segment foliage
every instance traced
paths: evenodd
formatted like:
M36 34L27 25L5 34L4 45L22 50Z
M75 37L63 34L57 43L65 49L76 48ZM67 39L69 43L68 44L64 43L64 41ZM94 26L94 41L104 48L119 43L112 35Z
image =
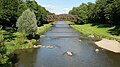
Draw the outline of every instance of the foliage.
M30 40L28 39L27 38L25 34L33 34L37 32L37 25L40 26L46 23L46 18L47 14L50 14L50 12L48 11L43 7L37 4L38 3L34 0L0 0L0 27L2 26L2 28L0 28L0 63L0 67L13 67L12 64L14 64L16 60L13 60L14 52L17 49L26 49L33 47L33 43L37 42L36 41L35 39ZM20 32L16 32L16 24ZM44 32L49 27L43 27L45 28L44 31L42 29L41 31ZM27 11L26 13L23 11ZM18 18L18 22L17 20ZM17 25L16 23L17 21ZM24 22L26 23L23 23ZM23 33L20 33L21 32Z
M79 7L75 7L68 13L78 15L78 22L84 23L82 22L86 23L87 20L87 23L91 23L89 22L93 23L108 24L114 25L119 24L120 26L120 23L118 19L120 16L120 3L119 5L120 1L120 0L96 0L96 3L95 4L90 2L86 3L88 4L82 3Z
M9 26L13 27L14 26L17 19L17 17L18 17L16 12L18 11L18 7L20 4L20 0L1 0L1 6L0 7L2 8L1 11L0 16L1 14L0 20L1 18L0 23L5 26Z
M38 21L37 23L40 27L40 24L44 24L45 21L46 23L46 19L45 19L47 14L50 14L50 12L48 11L43 7L37 4L38 3L34 0L0 0L0 25L1 25L5 27L10 27L15 28L16 26L16 22L19 17L20 15L21 17L21 15L26 9L30 8L30 10L34 12Z
M16 25L18 27L18 31L22 33L27 35L31 34L35 34L36 31L37 33L37 22L35 14L28 9L27 10L23 12L23 13L18 19Z
M99 24L97 25L102 24L108 24L112 26L116 26L116 27L115 30L116 30L116 28L118 29L120 28L118 28L120 24L119 20L120 16L120 0L96 0L96 2L94 3L89 2L86 4L87 3L82 3L79 7L75 7L70 11L69 12L70 14L74 14L78 16L78 22L76 23L88 23ZM119 35L120 34L119 31L113 31L113 32L110 33L117 33Z
M0 27L0 67L4 67L9 66L10 67L11 66L11 62L9 60L8 53L7 55L7 50L4 43L4 38L3 33Z

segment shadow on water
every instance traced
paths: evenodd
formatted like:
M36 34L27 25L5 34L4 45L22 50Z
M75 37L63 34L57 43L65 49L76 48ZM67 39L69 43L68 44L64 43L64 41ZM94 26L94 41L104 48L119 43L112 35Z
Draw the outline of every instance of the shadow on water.
M79 40L82 35L65 23L63 22L58 22L52 27L51 27L52 29L43 34L47 36L45 38L40 39L42 45L52 45L57 47L58 48L49 49L43 48L39 49L35 49L24 51L18 51L20 61L19 59L19 61L16 67L120 67L120 54L116 54L100 48L95 45L90 41L86 40ZM71 51L74 55L73 56L69 56L65 54L63 54L67 51ZM95 49L99 49L98 53L97 51L96 53Z

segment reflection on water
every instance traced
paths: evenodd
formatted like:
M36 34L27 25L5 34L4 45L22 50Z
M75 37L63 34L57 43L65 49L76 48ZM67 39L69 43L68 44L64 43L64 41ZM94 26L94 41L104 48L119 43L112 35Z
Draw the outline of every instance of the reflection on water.
M41 38L41 44L44 45L53 45L57 47L58 48L50 49L43 48L39 49L33 49L29 50L19 51L17 51L22 53L19 53L19 59L20 59L18 64L17 67L120 67L120 54L116 54L105 50L103 50L100 48L99 48L93 44L86 40L79 41L80 36L83 36L77 32L68 25L63 22L57 22L52 29L45 33L44 33L46 36L46 38ZM64 54L66 51L70 51L74 53L74 55L72 56L68 56ZM99 52L96 52L95 49L99 49Z

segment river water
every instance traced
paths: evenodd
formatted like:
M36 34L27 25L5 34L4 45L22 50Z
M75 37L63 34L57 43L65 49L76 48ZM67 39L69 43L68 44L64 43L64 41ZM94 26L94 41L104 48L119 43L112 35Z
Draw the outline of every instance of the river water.
M19 59L18 63L16 67L120 67L120 54L116 54L112 52L110 52L106 50L104 50L96 46L87 39L84 39L80 41L78 40L82 37L83 38L84 36L72 28L67 24L61 21L62 22L57 22L52 28L45 33L43 34L47 36L44 38L40 38L40 44L45 45L51 45L56 46L56 48L50 49L44 48L36 49L22 50L18 51L19 53ZM73 54L73 56L69 56L66 54L64 53L67 51L71 51ZM97 52L94 50L99 49L99 51Z

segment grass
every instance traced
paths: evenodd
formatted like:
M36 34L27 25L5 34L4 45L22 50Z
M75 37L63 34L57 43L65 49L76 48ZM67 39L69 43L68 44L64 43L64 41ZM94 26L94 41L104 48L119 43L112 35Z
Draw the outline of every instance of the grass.
M1 27L0 29L0 33L4 34L2 35L0 35L0 41L3 40L2 36L3 38L4 36L4 43L7 50L7 54L10 54L14 52L15 50L20 49L27 49L32 48L34 44L32 44L38 41L34 39L29 40L29 38L28 40L26 36L23 36L25 35L19 32L15 32L10 34L7 33L10 33L4 30L1 30ZM53 23L45 24L44 26L38 27L38 30L36 34L40 35L47 31L52 25L53 24L55 24L55 22L51 22ZM9 37L12 36L12 38ZM14 37L13 38L13 36L14 36Z
M109 33L109 30L113 29L115 27L108 27L110 28L106 27L100 28L97 26L92 26L92 24L86 24L82 25L71 25L71 27L72 27L78 31L85 35L91 35L91 34L100 38L114 39L120 41L120 36L113 35Z
M45 24L44 26L38 27L38 32L36 33L40 35L43 34L45 32L52 26L51 23L49 24Z
M67 24L71 25L75 25L75 23L74 22L66 21Z

